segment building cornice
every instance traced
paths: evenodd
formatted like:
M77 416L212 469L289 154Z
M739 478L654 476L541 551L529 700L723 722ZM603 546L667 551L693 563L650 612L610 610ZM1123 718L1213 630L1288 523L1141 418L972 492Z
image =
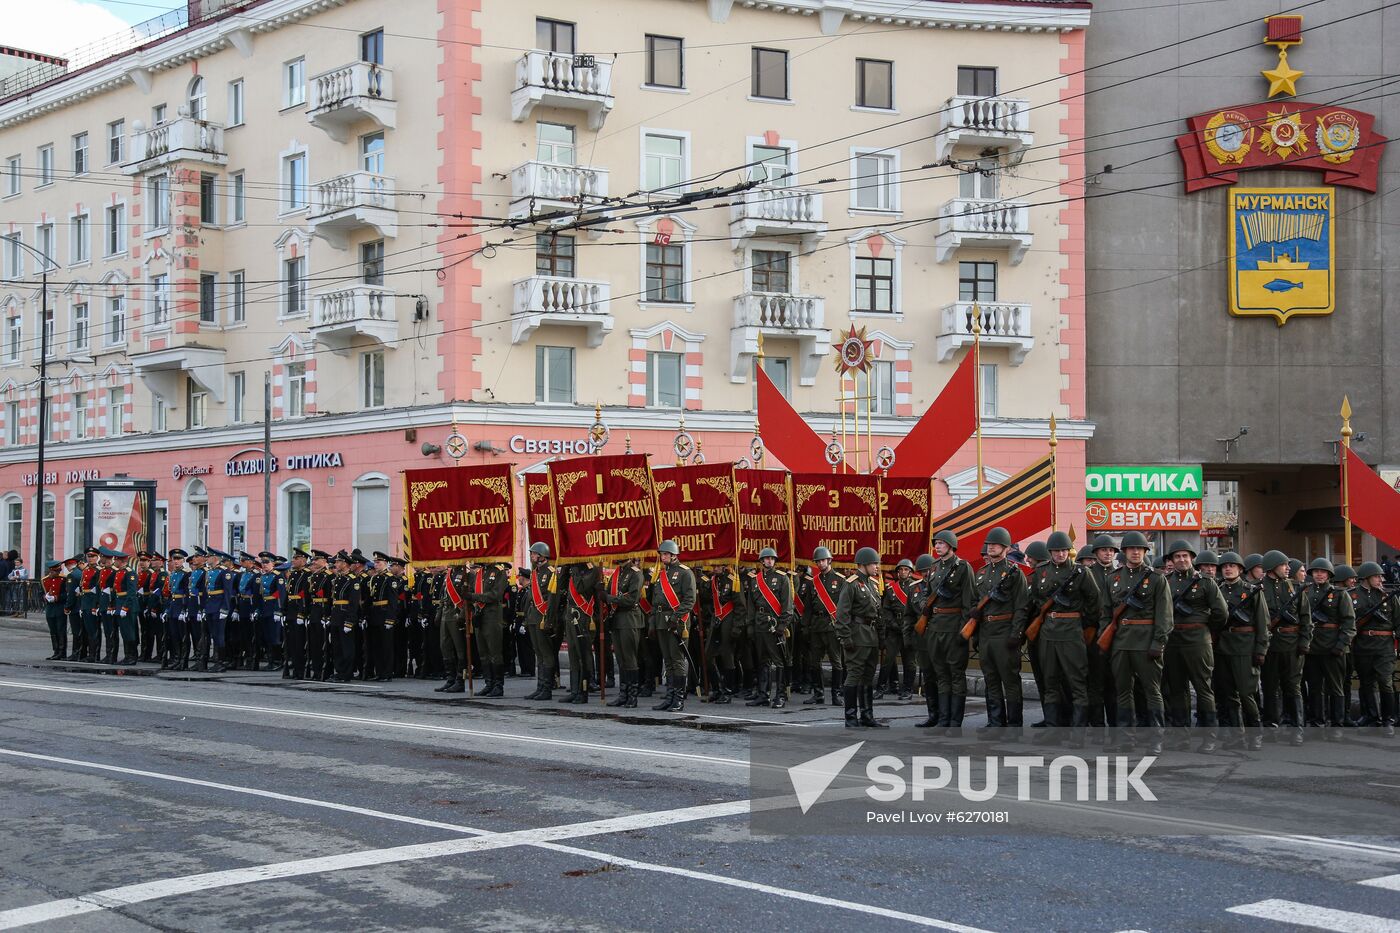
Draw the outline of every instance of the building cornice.
M712 21L726 22L735 6L790 15L817 16L822 34L835 35L847 18L858 23L959 30L1025 33L1060 33L1088 27L1092 5L1088 2L1035 2L1031 0L929 0L915 4L902 0L706 0Z

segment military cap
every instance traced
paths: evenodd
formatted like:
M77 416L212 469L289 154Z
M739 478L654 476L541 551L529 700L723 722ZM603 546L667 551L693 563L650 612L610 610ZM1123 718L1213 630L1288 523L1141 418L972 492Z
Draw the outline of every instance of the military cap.
M349 555L349 562L352 563L366 564L367 560L359 548L354 548Z
M378 550L372 551L372 558L376 561L388 561L390 556L386 553Z
M84 556L80 554L75 556L71 556L64 559L65 563L81 563Z
M916 572L922 573L932 569L936 562L934 557L930 554L922 554L917 557L914 565Z
M1159 555L1153 558L1152 565L1154 569L1165 569L1166 561L1164 557Z
M101 550L97 547L93 546L89 546L84 552L84 556L93 555L101 556Z
M349 563L353 561L352 554L347 553L343 548L334 555L334 561L338 563L341 562Z
M129 560L131 555L125 552L114 549L110 551L110 555L113 559L120 560Z
M164 562L166 560L165 556L157 552L149 554L149 559L153 561Z
M388 563L395 566L403 567L407 567L407 561L403 558L395 556L387 558Z
M1099 534L1093 541L1090 547L1091 552L1106 548L1115 551L1119 550L1112 537L1106 534Z
M244 550L239 550L236 560L245 561L256 562L257 558L252 554Z
M279 561L283 558L278 557L275 553L265 550L259 552L257 556L259 560L272 560Z
M291 564L287 560L274 564L274 569L278 571L285 571L291 569Z
M1299 559L1295 558L1291 558L1287 560L1290 575L1296 574L1299 569L1303 567L1303 562Z
M1223 561L1213 550L1205 550L1196 555L1195 564L1198 566L1206 565L1211 566L1219 566Z
M1227 551L1220 555L1218 559L1218 565L1223 566L1227 564L1234 564L1245 569L1245 562L1237 552L1233 551Z
M862 566L870 564L878 564L880 561L880 556L877 550L871 547L862 547L857 552L855 556L855 562L858 566Z
M201 557L210 556L204 547L197 545L193 549L194 554Z
M1377 575L1383 575L1384 572L1378 563L1371 561L1365 561L1356 569L1357 576L1364 580Z
M326 551L312 548L311 551L311 555L315 558L328 560L332 559L333 555Z
M292 550L292 557L299 557L305 559L310 559L312 555L305 550L299 547L294 547Z
M56 560L51 560L46 562L45 567L46 570L51 570L58 567L61 567L64 562Z

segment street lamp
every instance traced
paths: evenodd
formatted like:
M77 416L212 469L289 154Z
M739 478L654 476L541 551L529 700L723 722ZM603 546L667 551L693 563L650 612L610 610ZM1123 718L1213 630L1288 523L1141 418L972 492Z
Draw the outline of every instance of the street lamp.
M48 341L48 308L47 295L48 275L52 261L49 256L24 243L17 236L9 241L37 258L41 261L41 315L39 323L40 341L38 420L39 435L38 439L37 458L34 554L31 575L37 579L43 574L44 501L45 483L46 428Z

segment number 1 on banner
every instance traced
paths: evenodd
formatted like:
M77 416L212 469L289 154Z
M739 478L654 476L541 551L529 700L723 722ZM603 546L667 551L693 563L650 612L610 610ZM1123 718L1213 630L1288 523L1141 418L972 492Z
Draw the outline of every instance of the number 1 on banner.
M689 483L683 483L682 485L683 503L690 503L693 501L692 497L691 488Z
M603 475L600 473L595 475L597 495L601 498L604 494L604 485L603 487L604 480Z

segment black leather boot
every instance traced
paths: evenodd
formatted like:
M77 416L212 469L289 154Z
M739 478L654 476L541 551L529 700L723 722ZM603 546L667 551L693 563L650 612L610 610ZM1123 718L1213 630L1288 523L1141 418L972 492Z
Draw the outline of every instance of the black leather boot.
M1290 745L1297 748L1304 744L1304 708L1302 698L1292 698L1291 703L1294 716L1294 724L1291 728Z
M665 711L674 712L680 712L684 711L687 693L686 684L687 686L686 678L683 676L674 679L672 689L670 694L671 700L670 704L665 708Z
M820 666L814 672L810 672L808 676L809 682L811 686L811 695L802 701L802 705L818 705L824 703L824 695L822 687L822 678ZM835 673L833 669L833 694L835 694Z
M1148 709L1149 727L1149 733L1147 745L1147 749L1150 754L1158 755L1162 753L1164 734L1166 730L1166 714L1164 708Z
M504 698L504 669L502 665L490 664L486 666L488 681L487 690L481 696L492 698Z
M862 700L859 721L859 726L870 728L889 728L888 723L875 718L873 711L874 695L874 688L870 686L861 688L861 696Z
M845 674L844 669L838 669L833 666L831 680L831 705L837 705L843 701L837 697L844 697L844 690Z
M1199 714L1203 731L1202 741L1198 749L1198 753L1212 753L1218 748L1219 722L1217 712L1207 711Z
M674 683L674 678L668 678L666 687L662 693L662 699L651 708L655 711L665 711L669 709L674 701L673 694L675 690Z
M1397 713L1397 697L1395 693L1381 693L1379 697L1380 707L1380 723L1384 736L1390 738L1395 737L1395 728Z
M622 707L630 709L637 708L637 702L639 690L640 671L635 670L625 672L626 686L625 688L626 694Z
M1074 748L1085 748L1088 723L1088 706L1074 705L1072 710L1068 745Z
M787 704L787 690L788 668L784 667L780 667L776 669L776 681L773 698L771 702L771 708L776 709L784 708Z
M1006 725L1005 716L1005 704L1001 698L988 697L986 701L988 722L976 730L979 738L988 739L994 738L999 730Z
M768 694L772 669L770 665L759 671L756 680L756 688L753 697L746 701L745 705L749 707L757 707L768 706L770 702Z
M936 697L932 694L926 694L925 698L927 717L914 725L918 728L933 728L940 725L940 717Z
M457 684L457 679L454 675L449 675L443 685L437 688L434 688L434 692L444 693L450 691Z
M859 714L859 688L847 686L842 689L844 704L845 728L856 728L860 727Z
M583 705L588 703L591 692L591 684L587 679L583 679L580 684L578 693L569 700L573 705Z
M133 665L137 663L137 646L135 642L128 639L123 638L122 642L123 656L120 663L124 665Z
M950 737L958 737L962 735L962 727L964 716L966 700L966 695L954 695L949 697L949 711L948 722L943 734Z
M612 708L618 708L626 706L630 696L631 671L621 671L620 678L621 685L614 697L606 702L605 706Z

